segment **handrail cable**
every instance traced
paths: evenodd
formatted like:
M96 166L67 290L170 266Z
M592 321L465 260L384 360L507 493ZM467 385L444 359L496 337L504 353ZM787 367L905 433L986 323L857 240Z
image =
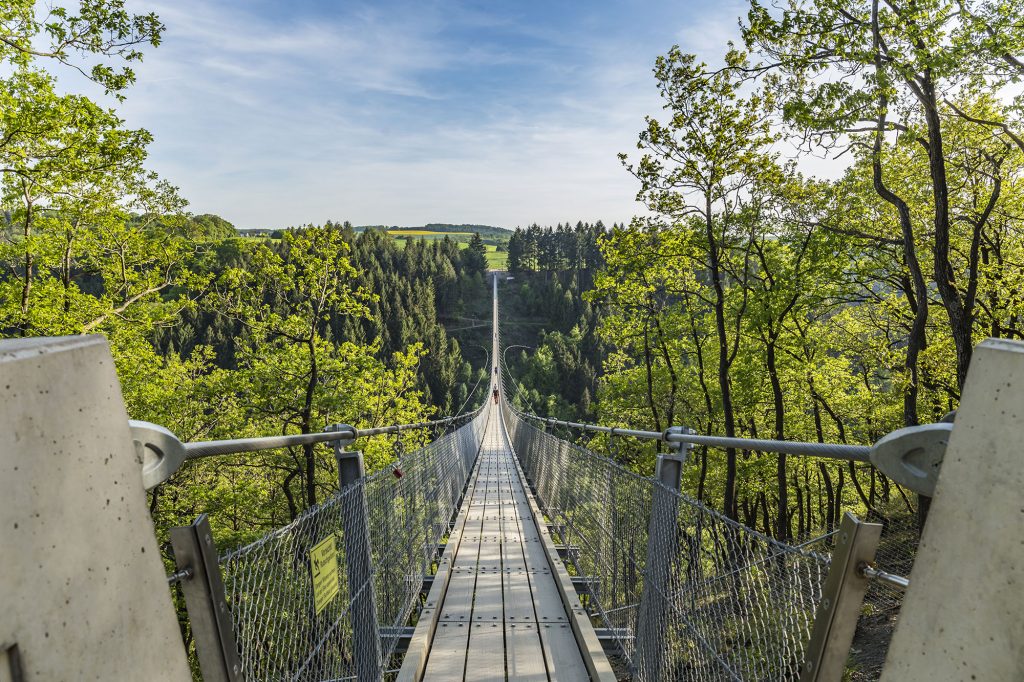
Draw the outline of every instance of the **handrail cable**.
M472 412L424 422L369 428L348 427L343 429L315 433L206 441L200 441L183 443L189 459L228 454L234 454L302 445L348 440L353 441L360 438L388 434L396 434L406 431L449 425L460 420L470 419L480 412L480 407Z
M364 437L398 433L441 426L445 427L470 421L482 412L488 402L484 401L480 406L471 412L423 422L368 428L357 428L350 425L329 425L325 431L313 433L189 442L184 443L172 432L163 426L143 421L129 421L132 436L143 462L143 482L147 490L165 481L182 466L185 461L221 455L246 453L312 444L340 442L346 445Z
M871 446L841 444L774 440L697 434L691 430L685 431L671 428L661 432L606 426L541 417L531 413L519 412L520 416L551 426L560 426L583 431L671 443L705 445L713 447L752 450L769 453L803 456L812 456L862 462L870 462Z

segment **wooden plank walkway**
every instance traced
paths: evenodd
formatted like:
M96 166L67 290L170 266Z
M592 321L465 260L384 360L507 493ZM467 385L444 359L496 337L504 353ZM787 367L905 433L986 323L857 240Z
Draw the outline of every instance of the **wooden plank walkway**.
M457 520L400 675L399 680L525 680L529 681L615 679L574 592L569 578L542 523L535 517L536 507L508 441L499 408L492 408L480 453Z

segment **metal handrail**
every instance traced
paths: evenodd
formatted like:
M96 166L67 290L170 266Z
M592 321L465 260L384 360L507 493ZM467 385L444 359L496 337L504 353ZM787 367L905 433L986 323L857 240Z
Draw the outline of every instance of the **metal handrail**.
M895 482L915 492L929 497L933 496L944 454L954 427L955 412L948 414L939 422L902 428L885 435L870 446L828 443L789 441L700 435L691 429L676 426L659 432L610 427L553 419L519 411L510 403L510 407L522 418L553 426L560 426L589 432L654 440L677 445L683 454L694 445L752 450L768 453L819 457L856 462L870 463Z
M851 461L870 462L871 447L858 445L771 440L696 434L693 430L674 427L661 432L612 427L547 418L528 413L519 413L522 417L535 420L551 426L561 426L584 431L672 443L705 445L714 447L753 450L770 453L825 457Z
M351 443L360 438L449 425L461 421L468 421L480 413L486 403L472 412L423 422L368 428L357 428L350 425L331 425L324 432L206 441L182 442L174 433L162 426L148 422L131 420L129 424L136 447L143 460L143 481L147 490L165 481L178 470L185 461L194 459L231 454L235 454L322 443Z

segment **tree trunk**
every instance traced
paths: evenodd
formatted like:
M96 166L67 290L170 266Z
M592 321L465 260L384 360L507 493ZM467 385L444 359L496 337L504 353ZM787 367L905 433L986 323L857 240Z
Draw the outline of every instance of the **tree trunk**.
M927 128L929 167L932 182L935 238L933 243L934 279L949 320L956 353L956 369L959 389L963 388L973 350L973 312L965 303L956 285L956 276L949 258L950 250L950 228L948 183L944 155L944 145L934 83L927 73L919 90L919 100L924 111Z
M826 523L826 532L831 532L834 527L834 520L836 516L836 495L833 487L831 478L827 467L823 462L819 462L818 465L822 480L824 484L827 500L826 510L824 515Z
M837 463L837 480L835 498L834 523L834 527L838 527L842 517L842 510L843 490L845 483L845 475L841 463Z
M307 346L310 362L310 373L306 388L304 404L301 416L301 433L312 433L312 414L315 391L319 378L315 342L316 337L315 332L310 335ZM307 508L315 506L316 502L315 457L315 445L309 444L303 446L305 470L306 498Z
M908 426L918 424L917 397L919 389L918 356L924 348L928 311L927 287L917 257L909 205L885 185L882 175L881 154L887 119L888 97L881 89L878 99L878 111L872 153L873 186L880 197L895 207L898 213L903 243L904 256L912 281L911 290L906 291L913 314L913 320L909 336L905 364L910 380L904 395L904 424ZM881 39L878 24L878 0L872 0L872 28L875 75L884 84Z
M648 405L653 417L656 431L661 432L663 429L661 425L661 420L654 400L653 391L653 384L652 361L649 338L649 324L645 323L644 330L644 356L646 375L646 394Z
M24 262L24 273L21 297L21 319L19 325L20 336L28 336L30 324L28 317L34 265L34 254L28 245L31 234L33 207L32 203L28 198L26 189L26 212L23 230L26 246Z
M709 193L706 197L706 218L705 222L711 280L715 294L714 307L719 353L719 367L718 378L722 401L725 435L731 438L736 436L735 420L731 396L730 373L730 362L726 329L725 310L725 296L718 241L715 236L711 208L711 198ZM727 469L724 493L723 509L726 516L734 520L738 519L735 495L737 468L737 453L735 448L726 448Z
M766 360L773 396L775 428L774 438L781 441L785 439L784 419L785 415L782 389L778 374L776 351L777 336L773 334L769 336L766 348ZM778 500L776 537L781 541L786 542L792 538L792 530L789 522L787 462L785 453L781 453L777 455L776 476L776 481Z
M804 537L806 532L805 523L805 517L802 490L798 482L796 474L794 474L793 482L796 499L797 525L797 531L798 537Z

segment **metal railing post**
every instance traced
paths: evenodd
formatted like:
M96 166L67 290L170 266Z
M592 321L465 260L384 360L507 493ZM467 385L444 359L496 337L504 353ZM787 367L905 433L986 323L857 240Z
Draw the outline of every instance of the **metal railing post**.
M688 449L684 444L680 444L671 454L658 455L655 478L661 485L653 486L644 579L637 620L635 671L635 679L642 682L661 680L664 663L670 577L672 562L677 555L678 493L680 489L681 476Z
M883 525L863 522L847 511L841 522L828 574L823 588L822 599L816 612L812 635L805 654L801 672L801 682L839 681L842 677L854 635L861 606L869 581L863 570L874 560Z
M207 517L202 513L190 526L172 528L169 533L176 566L176 575L180 580L203 679L209 682L241 682L243 676L215 546Z
M376 682L382 679L382 659L380 633L378 621L365 489L354 491L353 499L343 506L342 520L349 594L352 600L351 617L356 678L360 682ZM338 467L339 485L341 490L358 483L366 475L362 451L346 451L347 441L336 441L334 447ZM340 430L351 427L336 426L331 430Z

